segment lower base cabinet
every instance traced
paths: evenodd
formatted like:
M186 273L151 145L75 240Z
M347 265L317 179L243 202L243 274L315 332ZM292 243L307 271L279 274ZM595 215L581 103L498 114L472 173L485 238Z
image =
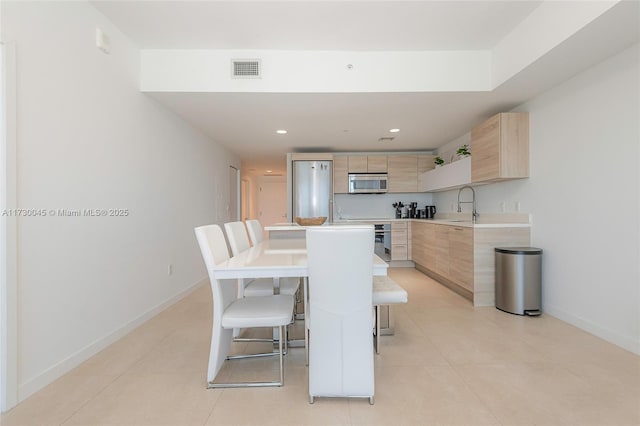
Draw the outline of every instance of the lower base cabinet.
M494 283L495 279L494 254L495 247L529 246L530 242L530 227L475 228L425 222L421 221L413 221L411 225L411 234L412 258L417 268L474 303L474 306L494 306Z
M391 260L408 260L408 222L406 221L395 221L391 223Z

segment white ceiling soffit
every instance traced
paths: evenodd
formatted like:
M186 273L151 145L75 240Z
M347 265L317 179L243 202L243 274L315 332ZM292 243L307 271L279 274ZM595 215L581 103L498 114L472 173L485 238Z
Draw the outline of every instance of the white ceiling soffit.
M511 109L615 53L639 41L639 2L570 2L554 5L549 2L476 2L99 2L95 3L133 42L144 48L254 49L250 53L289 49L313 57L313 49L328 51L335 55L392 53L411 56L416 50L463 50L490 49L491 63L500 65L497 69L468 66L460 78L477 73L476 86L442 91L359 91L346 87L329 94L311 90L300 93L271 93L246 86L269 83L268 66L263 59L263 79L236 80L242 87L217 93L197 87L198 79L185 79L191 86L188 92L169 87L148 93L208 135L240 156L246 165L261 159L263 165L271 159L283 166L284 153L298 151L406 151L434 149L466 133L475 125L494 113ZM389 128L400 128L392 143L382 144L377 140L388 135ZM230 81L228 57L224 67L226 81ZM287 7L294 11L294 18L281 14ZM540 26L542 22L564 27L559 29ZM276 135L275 129L288 129L287 135ZM579 13L567 8L567 4L580 9ZM238 32L229 31L231 27L244 29ZM343 62L340 72L348 73ZM220 13L228 13L222 23ZM568 13L563 22L557 18ZM216 16L205 16L214 10Z

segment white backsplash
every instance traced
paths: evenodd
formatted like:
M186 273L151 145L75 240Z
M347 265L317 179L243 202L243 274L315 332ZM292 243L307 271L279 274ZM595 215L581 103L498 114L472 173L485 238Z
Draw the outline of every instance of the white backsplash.
M419 210L423 208L427 205L433 205L432 193L403 193L401 194L336 194L334 200L334 219L388 218L395 218L395 209L392 204L400 201L407 206L410 202L417 202Z

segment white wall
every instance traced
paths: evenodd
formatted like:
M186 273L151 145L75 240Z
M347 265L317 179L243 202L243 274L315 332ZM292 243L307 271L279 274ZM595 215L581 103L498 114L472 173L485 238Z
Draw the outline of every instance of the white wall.
M533 220L532 245L543 248L543 307L544 311L636 353L640 353L640 242L639 221L640 187L639 180L640 158L640 76L639 58L640 46L636 45L580 74L516 109L530 112L531 162L531 175L529 179L477 187L478 212L500 212L500 203L505 202L507 212L513 212L519 201L522 212L530 212ZM436 205L443 211L450 210L458 191L435 194Z
M206 274L193 231L194 226L228 220L229 165L239 166L239 160L138 90L138 50L87 2L2 2L2 39L15 41L18 73L17 100L17 189L18 207L25 209L129 209L128 217L35 217L18 219L18 274L19 396L21 400L81 362L202 282ZM95 26L101 27L111 39L111 54L106 55L95 48ZM173 264L173 274L169 277L166 266Z

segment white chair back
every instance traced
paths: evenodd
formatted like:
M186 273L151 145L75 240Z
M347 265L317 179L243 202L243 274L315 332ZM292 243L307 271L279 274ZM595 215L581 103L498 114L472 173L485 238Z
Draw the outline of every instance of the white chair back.
M264 237L264 231L259 221L257 220L247 220L246 223L247 229L251 243L254 246L259 243L263 241Z
M218 225L208 225L195 228L195 232L206 267L209 274L213 298L213 321L211 346L208 370L208 380L213 381L218 373L229 351L232 339L232 330L222 328L222 315L227 307L237 299L235 287L232 283L223 283L213 277L215 265L230 259L223 232ZM214 350L215 345L219 345L219 350Z
M233 256L235 256L244 251L249 249L250 245L245 226L243 222L239 221L224 224L225 229L229 243Z
M372 301L372 283L374 240L374 226L327 226L308 228L306 232L308 257L309 281L309 391L311 399L316 396L366 396L374 398L374 369Z

